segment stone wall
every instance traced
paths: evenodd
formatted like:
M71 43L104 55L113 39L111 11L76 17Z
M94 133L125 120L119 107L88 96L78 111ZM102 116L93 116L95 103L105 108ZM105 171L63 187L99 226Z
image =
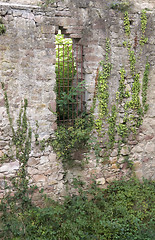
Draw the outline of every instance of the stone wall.
M21 102L24 98L28 99L28 116L33 132L33 143L36 129L36 120L39 125L39 140L46 139L53 134L56 127L56 117L50 110L51 107L54 112L56 108L54 87L55 85L55 35L60 28L65 35L71 37L74 42L78 42L84 46L84 72L86 84L86 91L87 111L91 107L95 89L95 81L99 62L105 58L105 52L106 38L111 39L111 52L110 59L113 66L112 74L109 81L110 99L110 106L115 98L115 93L118 89L120 76L119 71L122 65L127 66L129 72L129 63L126 50L123 46L124 37L123 22L123 13L114 10L110 8L106 1L99 0L95 1L66 0L62 2L58 2L49 8L43 8L37 5L38 1L30 1L0 1L0 15L6 27L6 33L0 36L0 80L5 83L6 88L10 105L11 114L15 125L20 110ZM92 176L105 185L115 178L119 178L123 176L128 175L129 171L123 161L117 164L117 153L115 149L112 153L109 162L104 164L102 162L97 163L93 150L90 154L90 159L84 168L77 164L72 168L67 171L66 180L63 178L64 170L61 162L51 148L47 147L42 153L34 144L28 164L28 172L31 176L31 183L35 183L39 188L44 187L45 191L54 198L58 198L66 193L65 180L69 181L74 177L80 176L87 182L91 181ZM154 80L154 72L153 63L155 59L154 54L154 50L155 44L154 39L155 27L154 6L153 1L143 1L143 4L151 10L147 12L148 20L148 27L146 33L149 38L149 40L142 52L142 57L137 63L138 70L143 71L145 63L144 61L146 54L149 58L151 67L149 78L148 102L150 106L138 135L136 141L130 141L131 158L135 159L134 164L137 177L145 177L155 179L155 161L154 157L155 149L155 137L154 133L155 125L154 93L155 89ZM0 88L0 154L1 158L9 150L9 142L11 135L6 109L4 105L4 97L2 89ZM2 196L4 185L3 176L7 179L15 173L19 167L19 161L12 161L0 164L0 197ZM130 18L132 19L131 32L131 38L134 42L135 34L135 29L140 35L138 28L140 25L140 15L141 2L138 0L130 11ZM127 155L126 146L123 146L121 154L122 158ZM96 107L95 116L98 117L98 111ZM132 83L128 82L129 88Z

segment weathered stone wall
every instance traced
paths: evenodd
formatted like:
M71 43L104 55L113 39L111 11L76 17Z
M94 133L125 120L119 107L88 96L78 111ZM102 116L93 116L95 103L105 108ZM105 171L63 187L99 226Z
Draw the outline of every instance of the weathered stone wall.
M35 130L36 121L38 121L39 127L39 133L40 139L49 137L55 127L55 116L49 109L50 105L55 106L55 94L53 90L55 83L55 48L54 44L55 38L55 26L48 21L53 15L54 9L46 14L38 7L33 6L26 7L28 6L1 5L1 15L6 28L6 34L1 36L0 47L0 75L1 81L5 83L6 88L10 104L11 116L12 114L15 125L20 108L21 102L24 99L28 99L28 107L27 112L32 129ZM55 154L48 150L45 157L44 153L41 154L37 149L32 152L32 155L29 164L28 171L31 175L33 171L34 179L40 187L43 181L47 185L49 175L48 174L50 167L51 161L55 159ZM11 134L7 117L6 110L4 106L4 97L1 88L0 93L0 127L1 131L0 142L0 155L3 156L7 151L9 147L8 145ZM19 163L17 161L4 164L0 167L0 176L2 180L4 176L10 176L19 168ZM44 174L46 170L46 175Z
M21 103L24 98L28 99L28 115L33 132L33 142L37 120L39 125L39 139L47 138L53 133L56 126L56 117L49 109L51 106L54 112L56 106L55 101L56 97L54 92L55 78L55 35L60 27L65 35L71 37L74 42L81 43L84 47L84 71L87 91L86 92L87 108L89 112L91 106L95 89L95 80L99 63L105 56L105 48L106 38L111 39L111 53L110 58L113 68L109 84L110 96L110 104L114 101L120 78L119 71L122 65L128 66L129 72L129 62L126 50L122 45L124 40L123 19L123 13L110 9L108 3L100 0L94 1L83 1L77 0L58 2L49 8L42 8L37 5L38 1L24 1L16 1L0 1L0 15L6 27L6 33L0 36L0 78L5 84L10 104L11 113L15 125L17 119ZM155 153L155 137L154 133L155 125L154 93L155 89L154 80L154 71L153 64L155 59L154 54L155 41L154 43L155 24L154 9L154 1L143 1L151 10L147 12L148 20L148 27L146 33L149 38L148 42L137 65L140 71L143 71L145 63L145 55L149 57L151 67L149 77L150 81L149 86L148 102L150 106L149 110L146 115L142 126L135 142L130 140L131 158L135 159L135 169L138 177L145 177L155 179L155 161L154 157ZM28 172L32 177L31 182L36 184L40 187L44 187L46 192L56 198L65 194L65 186L63 176L64 171L61 161L56 158L56 155L49 146L42 152L34 145L28 164ZM90 158L89 163L85 165L84 169L77 165L67 171L66 180L70 181L73 177L82 176L83 179L89 182L93 176L104 184L110 182L112 179L127 175L129 171L124 163L120 163L120 168L117 164L117 152L114 150L110 157L110 161L104 164L96 162L94 152L90 153ZM3 156L9 149L9 141L11 134L4 101L3 91L0 87L0 156ZM2 196L4 184L3 177L10 178L19 167L18 161L11 161L7 163L0 164L0 197ZM135 34L135 28L139 34L140 18L139 13L141 6L141 2L136 0L136 4L129 13L132 20L131 31L131 38L134 42ZM125 145L121 152L122 157L128 154L125 150ZM132 83L129 80L128 84L130 89ZM97 108L94 115L98 115Z

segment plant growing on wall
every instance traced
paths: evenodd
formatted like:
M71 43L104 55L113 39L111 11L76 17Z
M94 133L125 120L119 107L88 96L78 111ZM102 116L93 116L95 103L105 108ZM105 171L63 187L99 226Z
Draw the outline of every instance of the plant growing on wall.
M142 123L144 115L148 109L148 105L146 104L149 72L150 65L147 59L145 69L143 74L142 85L140 82L140 75L136 65L137 61L134 49L135 41L133 45L129 38L131 32L129 15L127 11L125 11L124 16L124 30L127 37L127 41L123 42L124 47L126 47L128 52L130 67L130 73L132 81L131 91L127 90L126 87L125 81L127 77L125 67L124 65L120 70L120 77L118 90L116 93L116 106L114 103L109 110L109 87L108 80L110 76L111 64L109 59L110 51L110 43L108 39L106 42L106 52L105 61L101 62L102 69L99 75L97 88L98 88L99 113L96 122L96 128L99 134L100 141L103 145L102 148L104 148L104 154L102 154L104 159L109 157L114 146L118 145L118 158L120 153L121 149L124 144L127 144L129 135L131 134L135 135L138 129ZM147 23L146 11L142 11L141 18L141 27L142 37L139 42L142 46L141 41L143 37L144 40L144 35ZM120 112L123 108L124 117L120 120ZM140 99L140 92L142 95L142 102ZM103 140L103 135L108 141ZM139 44L136 42L136 46ZM107 135L106 137L105 132Z
M82 240L94 239L113 240L117 239L124 240L122 239L137 240L154 240L155 229L154 216L155 186L154 182L145 180L140 182L136 179L131 179L127 181L123 180L113 182L105 189L100 188L93 182L86 191L84 188L85 184L78 179L74 179L74 186L78 193L73 195L67 195L62 203L54 201L50 199L48 201L50 205L45 207L35 207L28 209L24 212L19 214L14 214L14 223L8 218L6 223L0 219L3 224L3 229L10 227L10 231L6 232L0 232L1 239L9 240L10 239L14 240L29 239L31 240L36 239L41 240L58 239L65 240L84 239Z
M131 3L127 0L113 0L110 4L110 8L113 9L117 10L122 11L122 12L127 10L131 5Z
M0 35L4 34L6 32L6 28L3 23L2 19L0 17Z
M52 146L56 152L59 159L61 159L65 168L71 166L74 160L76 160L76 152L82 151L88 149L88 142L93 125L93 116L88 114L84 111L80 113L80 117L77 113L77 99L80 93L84 93L84 81L78 82L74 87L74 77L76 73L76 64L74 61L73 44L72 39L66 38L59 32L59 33L56 37L56 91L57 97L56 101L57 107L57 118L58 126L55 132L55 136L47 140L40 143L38 141L38 136L36 133L36 142L40 145L42 149L48 145ZM80 160L84 159L81 155Z
M146 36L145 38L145 33L147 25L147 20L146 11L144 10L142 10L141 19L141 34L140 45L143 46L148 42L148 38Z
M34 191L36 187L34 186L29 187L29 177L27 171L27 164L31 150L31 141L32 133L31 128L28 121L26 113L28 104L27 100L25 99L23 104L22 104L17 122L16 127L13 125L13 121L11 116L8 98L4 83L1 84L4 94L5 105L7 113L12 134L11 145L13 149L13 156L7 156L9 159L19 161L19 169L16 173L15 176L10 179L12 181L8 184L5 180L5 191L6 189L5 195L0 204L0 209L3 213L1 217L4 223L6 224L5 227L4 233L5 239L11 239L13 232L16 232L18 227L16 225L16 215L22 213L27 210L32 206L32 196ZM9 221L8 225L5 223ZM22 231L24 232L24 228Z

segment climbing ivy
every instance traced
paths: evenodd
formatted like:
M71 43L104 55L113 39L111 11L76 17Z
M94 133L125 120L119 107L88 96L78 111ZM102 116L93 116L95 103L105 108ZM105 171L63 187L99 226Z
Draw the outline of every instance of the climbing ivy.
M13 125L13 121L10 112L9 102L8 100L7 93L5 90L5 88L4 83L1 83L2 88L4 93L4 97L6 109L12 133L12 142L15 147L15 155L17 160L21 163L23 168L24 168L27 163L28 159L29 159L29 155L31 151L31 137L32 133L31 128L29 125L28 120L26 114L28 103L26 99L24 100L24 104L22 105L20 110L19 115L17 122L17 127L16 131Z
M116 94L116 100L118 100L120 104L122 102L124 98L128 98L130 95L129 91L127 90L126 89L125 81L126 75L126 73L124 68L123 66L120 70L121 79L120 79L118 91Z
M117 114L117 110L115 105L113 105L112 108L111 113L108 118L108 125L109 123L108 132L108 145L109 149L112 149L114 145L115 141L116 131L116 124Z
M2 19L0 17L0 35L4 34L6 32L6 28L4 24L3 23Z
M109 99L108 84L108 79L110 75L112 67L112 65L109 60L110 46L109 39L106 39L106 56L105 61L102 61L100 62L101 70L99 73L97 88L97 94L99 102L98 106L99 110L99 117L96 121L96 129L100 132L103 126L103 121L106 117L108 113L108 103Z
M142 100L144 112L145 114L148 109L148 104L146 104L147 100L147 95L148 83L149 79L148 78L149 74L150 64L147 62L145 66L144 77L143 75L142 86Z
M26 169L27 163L31 150L31 138L32 132L26 114L28 103L25 99L20 110L16 129L14 126L10 111L8 99L3 82L2 87L4 94L5 104L10 126L12 131L12 141L15 151L14 159L19 160L20 168L16 176L11 180L12 185L13 195L10 190L10 186L6 186L7 192L6 196L2 201L0 206L3 213L2 218L5 228L4 236L9 239L13 239L14 235L18 239L22 236L27 236L31 238L33 234L39 237L48 238L49 236L56 237L58 232L58 238L67 239L71 236L67 222L63 222L64 216L64 209L70 209L70 205L75 210L75 205L78 214L79 205L81 207L80 213L84 210L88 211L88 205L91 214L94 203L101 208L107 209L108 215L110 211L110 218L116 217L114 213L118 216L122 216L122 211L125 217L128 209L131 210L131 219L124 217L126 222L122 224L122 217L116 221L115 227L104 219L105 214L103 213L100 229L96 231L101 214L97 209L98 215L96 222L96 229L91 230L92 224L87 231L89 240L95 232L95 237L100 238L100 235L105 236L106 239L111 239L112 237L121 238L125 236L130 238L134 236L134 239L148 238L149 235L154 236L153 227L153 220L149 221L149 233L147 233L148 214L150 210L146 201L139 200L138 212L136 212L136 217L140 210L143 210L138 220L133 216L133 211L135 207L130 200L123 210L120 208L120 201L113 201L110 210L105 208L106 202L98 201L107 197L111 200L113 195L108 195L108 192L120 194L119 188L123 189L123 194L128 192L129 201L133 192L133 184L131 180L127 186L122 182L119 184L114 182L105 192L104 198L100 190L93 187L91 190L92 201L82 201L87 199L86 195L76 196L66 199L63 209L59 207L55 210L50 212L49 209L38 212L36 208L29 212L29 207L32 203L30 198L31 190L28 184L28 175ZM142 117L148 108L147 101L147 94L150 64L147 59L141 87L139 79L139 72L136 68L136 59L135 54L131 47L130 43L124 44L128 49L131 74L132 79L131 96L127 90L125 84L126 72L124 66L120 70L120 78L116 105L112 105L111 111L108 106L109 94L108 80L110 76L112 65L109 58L110 50L109 41L107 38L106 45L106 54L105 61L102 61L100 65L102 69L99 74L97 87L99 104L99 117L96 121L96 126L98 130L97 122L99 122L100 130L104 130L103 120L108 124L107 131L108 141L105 145L105 156L109 156L116 142L118 145L118 153L120 153L122 143L126 143L130 132L135 132L142 122ZM94 124L93 115L84 113L80 118L75 119L75 126L59 126L55 133L55 137L42 142L42 148L50 144L57 152L59 156L65 164L67 160L70 164L76 149L87 148L88 139L89 141ZM82 215L81 220L77 219L77 238L86 236L83 230L87 228L90 218L85 222ZM126 35L130 36L129 25L129 19L128 14L126 11L124 22ZM123 122L118 121L120 106L125 110ZM49 231L49 226L44 226L46 217L46 220L53 219L54 224ZM144 23L142 29L142 34L146 33L144 30L146 25L145 16L143 11L141 19ZM124 160L128 165L130 169L134 164L130 161L129 156L125 156ZM142 105L139 95L142 87ZM38 134L35 135L37 144L41 144L38 140ZM27 220L27 216L31 220L25 224L23 220ZM70 216L74 211L69 211L66 216ZM143 188L138 182L137 189ZM147 188L152 185L149 183L145 183ZM139 220L142 225L142 230L139 226ZM116 202L116 210L112 208ZM57 219L57 213L62 216ZM126 196L122 195L123 202ZM17 227L12 230L12 225ZM55 218L58 220L55 226ZM78 226L82 226L79 232ZM107 231L107 225L111 229ZM137 200L135 197L134 201L136 204ZM96 216L93 211L93 217ZM18 226L19 221L22 224ZM136 222L136 228L133 223ZM69 224L74 223L72 220ZM100 150L99 141L98 148ZM132 192L130 187L132 184ZM153 186L151 190L153 193Z
M136 65L135 67L136 61L135 54L133 50L130 50L130 47L128 52L129 52L130 69L132 77L134 77L135 73L135 71Z
M74 160L79 160L77 159L76 158L76 153L79 152L85 151L86 152L89 148L88 140L90 139L90 135L92 131L93 127L93 116L90 114L83 113L81 116L76 119L74 125L70 126L60 125L56 131L55 132L55 137L48 140L48 144L49 144L53 147L57 154L58 158L60 158L62 161L65 169L74 165ZM83 157L81 154L81 163L82 164Z
M7 224L8 220L11 219L10 224L16 224L16 215L23 213L27 210L32 206L32 199L33 193L36 188L35 186L29 186L29 176L27 172L27 162L28 162L31 150L31 141L32 133L31 128L28 121L26 113L28 104L27 100L25 99L23 104L22 104L16 126L13 125L13 121L11 116L8 98L4 83L1 83L2 88L4 93L4 99L7 113L12 134L11 140L12 152L12 156L7 156L9 159L19 161L19 169L16 173L14 177L10 178L9 184L6 180L5 183L5 191L3 199L1 200L0 209L2 212L1 218L5 224L4 235L9 238L4 239L11 239L12 233L12 229L9 224Z
M146 37L145 36L145 32L147 25L147 20L146 11L144 10L142 10L141 17L141 31L142 33L140 41L140 45L144 46L144 44L148 42L148 38Z
M124 26L125 32L128 37L130 36L130 25L129 16L127 11L125 11L124 18Z
M142 82L142 86L140 83L140 74L137 68L137 62L136 55L134 50L134 46L129 38L130 35L130 21L128 12L126 11L124 14L124 30L126 35L128 39L123 42L123 46L127 48L128 55L129 59L130 69L130 78L132 78L132 85L130 85L130 91L126 89L126 81L127 77L126 71L124 66L120 70L120 77L118 90L116 93L116 105L112 105L111 109L110 111L108 102L109 98L108 80L112 66L109 60L110 48L108 39L108 49L106 43L106 54L105 61L101 61L103 72L100 73L98 80L98 89L99 111L99 116L96 120L96 126L99 134L101 140L105 134L103 135L104 131L107 132L107 142L100 140L100 142L104 142L104 152L103 156L107 158L109 157L113 148L114 147L118 146L118 159L123 145L128 143L128 138L131 133L133 136L137 133L137 129L141 126L143 119L144 115L148 108L148 104L146 104L147 98L148 79L149 73L149 69L150 65L147 60L146 64ZM142 35L144 36L147 20L145 11L142 11L141 20L141 26ZM120 113L122 111L124 116L120 118ZM142 102L140 99L140 91L142 95ZM136 41L136 48L138 44Z

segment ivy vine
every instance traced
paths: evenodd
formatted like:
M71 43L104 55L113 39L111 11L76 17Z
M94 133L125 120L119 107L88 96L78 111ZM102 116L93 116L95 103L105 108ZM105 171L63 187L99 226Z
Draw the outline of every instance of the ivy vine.
M144 43L145 45L148 41L148 39L145 35L146 28L147 26L147 20L146 11L144 10L142 10L141 19L141 33L142 33L140 41L140 45L143 46L144 46Z
M5 180L5 196L1 202L1 210L3 213L2 218L4 222L8 219L14 214L22 213L33 205L32 200L33 193L37 186L29 186L29 176L27 170L27 162L28 162L31 150L32 132L31 128L28 121L26 111L27 111L28 103L26 99L25 99L23 104L22 104L16 126L13 125L13 121L11 116L8 98L4 83L1 83L2 89L4 93L4 97L6 109L12 133L11 141L12 151L12 156L7 156L10 160L15 161L19 161L19 168L14 177L10 178L10 184Z
M0 35L4 34L6 32L6 28L4 24L3 23L2 19L0 17Z
M125 32L128 37L130 36L130 25L129 16L127 11L125 11L124 18L124 26Z
M147 62L146 61L145 69L142 82L142 100L144 112L145 114L146 112L147 111L149 106L148 105L146 102L147 102L147 93L148 85L149 77L148 79L149 74L150 64Z
M148 78L150 65L148 61L146 63L145 69L141 86L140 81L140 76L139 72L137 68L135 51L133 50L134 46L129 38L130 35L130 21L128 12L126 11L124 14L124 30L126 35L128 39L123 42L123 46L127 48L129 58L130 68L130 72L132 80L132 85L130 91L126 89L126 80L127 76L126 71L124 66L120 70L120 77L118 90L116 93L116 105L112 105L111 110L109 110L108 103L109 98L108 79L110 75L110 71L112 67L111 63L109 62L110 46L107 47L106 43L106 54L105 61L102 61L101 64L103 71L100 72L98 80L98 89L99 111L99 116L96 120L96 127L100 134L99 135L100 139L103 138L104 127L106 126L107 130L107 143L105 140L104 151L103 156L107 158L109 157L114 147L118 146L118 159L123 145L128 143L128 138L131 133L135 135L138 129L142 123L144 115L148 109L147 98ZM144 36L146 28L147 20L145 11L142 11L141 20L141 26L142 36ZM119 118L122 108L124 117L121 117L121 123ZM142 95L142 102L140 99L140 91ZM126 156L126 160L130 158ZM136 42L137 46L139 44ZM99 142L103 142L102 140ZM109 46L109 39L108 44Z
M105 61L101 61L100 64L100 66L102 69L99 73L97 88L97 94L99 102L98 106L99 110L99 118L96 120L95 125L96 123L96 128L100 133L103 128L103 121L106 117L108 113L108 103L109 99L108 84L108 79L110 75L112 67L112 65L109 60L110 47L110 43L109 39L106 39L106 56Z

